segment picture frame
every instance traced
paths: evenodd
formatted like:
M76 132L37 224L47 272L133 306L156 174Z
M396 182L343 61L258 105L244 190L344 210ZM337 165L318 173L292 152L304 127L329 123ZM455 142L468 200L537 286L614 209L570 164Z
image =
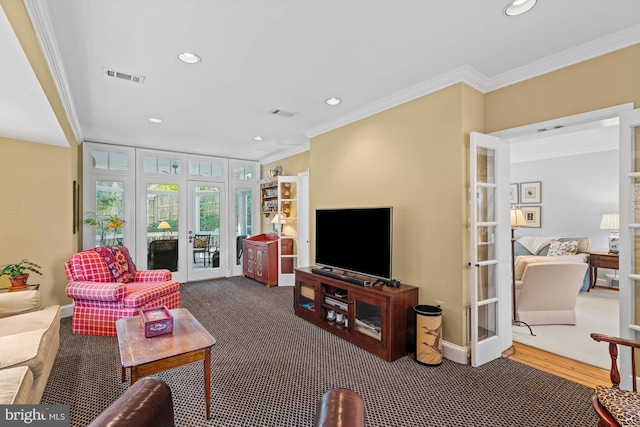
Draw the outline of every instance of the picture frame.
M524 215L527 225L524 227L533 228L541 228L541 206L521 206L520 208Z
M527 203L541 203L541 181L535 182L524 182L520 184L520 203L526 204Z
M519 204L519 186L517 183L514 183L510 184L510 204Z

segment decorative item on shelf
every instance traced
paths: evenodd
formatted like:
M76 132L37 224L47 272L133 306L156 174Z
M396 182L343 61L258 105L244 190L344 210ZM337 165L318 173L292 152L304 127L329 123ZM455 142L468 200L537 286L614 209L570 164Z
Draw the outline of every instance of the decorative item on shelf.
M600 225L600 229L610 230L610 234L608 238L609 246L609 253L619 253L618 245L619 241L619 236L618 232L619 228L619 214L614 212L615 213L609 213L603 214Z
M139 313L141 321L141 326L146 338L154 337L160 335L172 333L173 329L173 317L166 306L158 306L160 307L155 307L143 309L139 309Z
M166 221L162 221L157 227L157 229L159 229L163 231L163 238L165 239L169 238L170 234L169 230L172 228L170 224Z
M283 175L283 170L281 165L277 165L274 169L268 171L268 174L270 178L272 178Z
M531 328L527 323L517 320L516 297L515 263L515 237L514 232L516 227L525 227L529 225L521 208L513 207L510 210L511 237L512 271L512 306L513 310L512 317L512 325L522 326L523 325L527 326L532 336L536 336L534 335Z
M283 216L285 217L289 217L290 213L290 203L292 202L287 201L283 201L282 203L282 207L281 211Z
M273 225L273 229L276 233L280 230L282 229L282 225L287 223L285 219L281 217L279 213L276 213L271 221ZM280 233L281 235L284 233Z
M27 280L29 276L29 271L41 275L40 266L23 258L20 262L12 264L6 264L1 266L0 276L8 276L11 283L9 291L21 290L28 289Z

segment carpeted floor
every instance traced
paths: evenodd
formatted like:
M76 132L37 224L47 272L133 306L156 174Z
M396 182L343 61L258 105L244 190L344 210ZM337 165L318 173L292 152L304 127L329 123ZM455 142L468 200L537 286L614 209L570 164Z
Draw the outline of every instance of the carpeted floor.
M155 375L168 383L172 389L177 426L295 426L312 426L317 401L323 393L335 387L348 387L360 393L365 402L367 426L447 427L496 426L589 426L597 423L589 402L593 390L506 359L498 359L476 369L445 360L440 367L427 367L416 363L410 354L390 364L293 315L292 288L267 288L255 281L241 277L182 285L183 304L218 340L212 351L211 420L205 420L203 371L201 361ZM117 338L74 335L70 333L70 318L64 318L61 329L61 346L42 401L46 404L71 404L71 426L85 426L126 390L128 382L121 383Z

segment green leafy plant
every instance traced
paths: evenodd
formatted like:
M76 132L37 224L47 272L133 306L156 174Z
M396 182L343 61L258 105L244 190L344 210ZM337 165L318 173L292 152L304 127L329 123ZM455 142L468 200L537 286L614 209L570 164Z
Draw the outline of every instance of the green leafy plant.
M87 212L84 222L87 225L96 227L96 233L100 239L100 244L108 243L107 236L111 229L113 233L112 244L120 244L120 243L117 237L119 232L124 228L125 221L116 215L99 215L94 212Z
M43 275L40 271L41 266L27 260L28 259L24 259L19 262L12 264L7 264L0 266L2 269L0 272L0 276L5 276L14 277L19 276L24 274L28 274L28 272L33 272L39 275Z

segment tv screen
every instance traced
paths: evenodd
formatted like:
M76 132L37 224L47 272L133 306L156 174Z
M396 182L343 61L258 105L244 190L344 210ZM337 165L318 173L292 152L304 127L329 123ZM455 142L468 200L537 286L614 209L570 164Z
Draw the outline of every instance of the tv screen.
M381 207L379 208L362 208L320 209L316 210L315 256L318 265L385 279L391 279L392 222L392 207Z

